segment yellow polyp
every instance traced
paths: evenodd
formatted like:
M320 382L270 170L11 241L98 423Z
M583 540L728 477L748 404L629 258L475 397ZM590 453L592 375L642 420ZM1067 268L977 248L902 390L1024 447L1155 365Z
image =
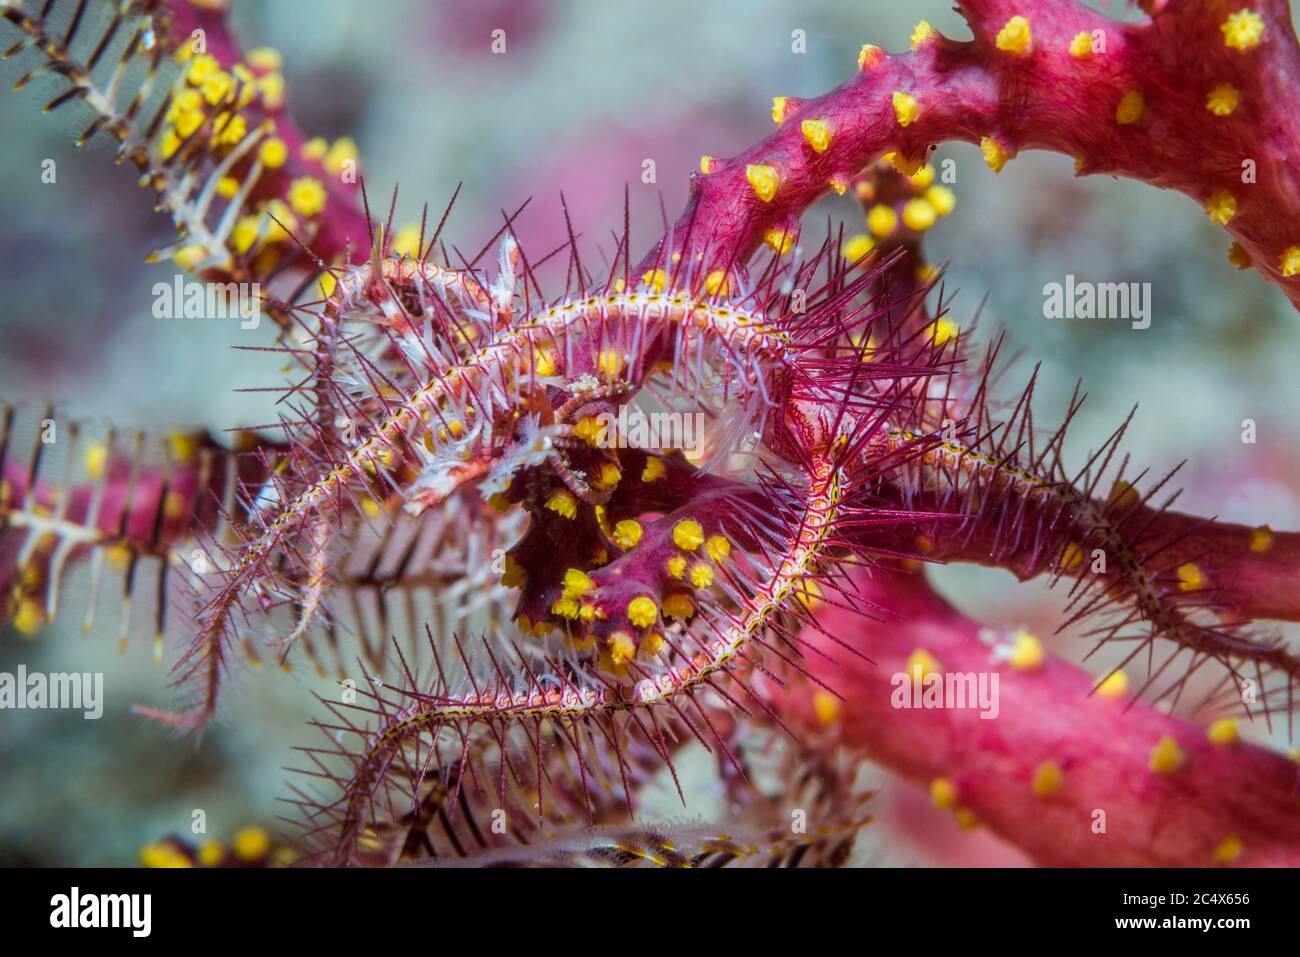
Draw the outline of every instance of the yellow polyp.
M285 88L284 76L278 72L272 72L256 78L256 88L262 99L263 104L267 110L272 111L278 110L283 107L285 98L284 92Z
M1020 628L1015 634L1012 648L1007 662L1015 669L1021 671L1033 671L1042 666L1045 658L1045 653L1040 641L1030 632Z
M1300 272L1300 246L1290 246L1281 255L1280 263L1282 275L1288 278L1295 275Z
M849 178L841 174L834 174L828 181L831 188L835 191L837 195L844 195L847 190L849 183Z
M936 345L941 346L960 335L960 326L955 322L946 318L937 318L925 328L929 331L930 337Z
M924 191L932 184L935 174L934 167L927 163L922 166L917 172L909 176L909 180L912 187L918 191Z
M1239 52L1246 52L1257 46L1262 38L1265 28L1262 18L1252 10L1244 9L1229 15L1220 27L1226 46Z
M705 289L709 296L716 296L726 291L726 273L719 269L709 272L705 279ZM649 462L647 462L647 469L649 466Z
M214 71L220 70L220 66L213 56L203 53L192 58L186 71L186 80L190 84L199 88Z
M341 174L348 163L355 164L359 158L359 152L355 141L347 137L341 137L332 144L322 160L322 164L327 171L335 175Z
M291 208L298 214L309 217L318 214L325 208L327 196L324 186L315 177L303 177L292 181L286 197Z
M1121 99L1116 109L1116 122L1120 125L1130 125L1138 122L1143 116L1145 109L1145 101L1141 93L1135 90L1129 90Z
M172 256L173 262L185 270L193 270L208 258L206 248L199 244L191 244L178 249Z
M644 636L637 650L638 657L644 660L652 659L660 655L664 650L666 644L662 635L656 632L651 632Z
M246 253L256 242L260 234L260 227L261 217L254 215L239 218L231 232L230 245L240 255Z
M1153 747L1149 757L1149 767L1151 771L1160 774L1172 774L1178 771L1184 764L1186 760L1186 754L1172 737L1165 736Z
M174 94L171 104L165 116L165 120L169 122L175 122L180 116L191 113L202 113L203 98L199 91L192 89L182 89Z
M654 624L658 617L658 609L654 600L648 596L638 596L630 601L626 610L628 620L635 626L639 628L647 628Z
M932 227L937 220L936 210L923 198L916 198L908 201L904 206L902 219L905 225L910 229L916 232L923 232Z
M637 520L627 519L618 522L614 527L612 538L616 545L626 551L636 546L640 541L643 535L643 528Z
M174 845L167 843L157 843L142 846L140 852L140 861L142 866L146 868L187 868L193 866L188 858L178 849Z
M543 349L534 349L532 357L534 373L540 377L547 377L554 376L557 371L557 359L555 350Z
M660 268L655 268L648 271L641 276L641 284L652 286L657 292L663 292L667 282L667 275L664 269Z
M561 596L552 603L551 609L551 613L567 619L576 619L579 614L579 606L577 600L573 598Z
M1018 55L1028 54L1032 48L1032 35L1029 21L1025 17L1017 15L1007 21L995 38L995 45L1000 50Z
M937 777L932 780L930 786L930 796L935 807L941 810L951 810L956 806L958 799L958 790L956 786L950 779L943 777Z
M290 231L296 229L298 225L297 217L285 202L278 198L273 198L266 203L264 210L267 216L266 228L268 242L286 240L290 238Z
M184 516L187 510L187 500L185 496L179 492L173 490L168 492L164 499L164 515L170 519L178 519Z
M566 570L563 579L563 596L570 598L581 598L597 587L595 581L580 569L571 567Z
M778 171L770 165L756 164L748 164L746 168L746 179L759 199L764 202L771 202L777 191L780 181L780 177Z
M581 417L573 427L574 436L594 446L599 444L600 439L605 430L599 419L592 417Z
M1234 863L1241 855L1243 851L1243 844L1240 838L1234 834L1230 834L1217 846L1214 852L1215 863L1224 865Z
M842 702L833 693L821 688L817 688L812 695L812 703L815 716L820 726L827 727L835 723L840 717L842 710Z
M916 98L910 94L902 91L894 91L892 95L892 104L898 124L902 127L908 127L919 117L920 107Z
M1205 584L1205 578L1199 567L1195 563L1189 562L1178 566L1177 573L1179 581L1179 590L1184 592L1200 590Z
M978 827L980 822L975 814L970 808L963 806L958 806L954 812L954 818L959 827L964 831L969 831Z
M1062 786L1064 777L1063 772L1056 762L1048 760L1038 765L1035 771L1031 786L1034 795L1041 798L1049 797L1057 793Z
M830 147L832 136L831 126L827 121L820 119L809 119L801 122L801 131L805 140L816 153L823 153Z
M108 456L107 447L102 443L97 442L89 445L84 453L83 464L85 475L91 479L99 478L103 473Z
M917 50L923 43L935 35L935 31L929 22L925 20L921 20L916 25L910 38L910 44L913 51Z
M414 224L408 224L398 229L393 239L391 248L394 254L417 258L422 251L420 244L421 236L420 227Z
M696 521L692 519L682 519L675 524L672 531L672 538L675 545L685 551L695 551L704 541L703 527Z
M872 44L866 44L861 47L859 52L857 61L858 69L862 71L873 69L883 60L885 54L882 48Z
M779 124L783 121L788 97L783 96L779 96L772 99L772 108L771 113L774 123Z
M799 590L796 593L796 598L801 604L810 609L814 609L820 605L823 594L822 588L815 578L806 578L802 580Z
M617 350L608 349L600 352L597 358L597 367L601 374L608 380L614 380L621 374L626 364L626 357Z
M1078 568L1083 563L1084 557L1084 552L1082 546L1075 542L1069 542L1063 551L1060 563L1061 568L1066 571L1072 571Z
M247 134L247 121L243 115L226 113L222 113L213 120L213 144L217 146L226 146L238 144Z
M328 151L328 142L322 137L315 137L305 142L300 151L303 158L309 161L316 162L320 162L326 155Z
M248 64L258 70L275 70L280 68L282 64L281 56L278 50L270 47L261 47L249 51L245 58Z
M1001 171L1010 157L1007 150L992 137L984 136L980 142L980 147L987 165L996 173Z
M22 636L30 637L36 634L45 623L45 609L42 603L30 598L25 598L19 602L13 616L13 625Z
M1115 509L1129 509L1137 505L1140 500L1140 494L1132 484L1123 480L1115 482L1109 497L1108 504Z
M234 197L238 191L240 186L240 181L234 177L226 176L220 178L217 185L217 192L219 196L225 199L229 199Z
M224 850L218 841L210 839L201 843L197 855L200 865L211 867L219 865L224 858Z
M692 585L696 588L702 589L710 587L714 579L714 572L710 566L702 562L698 562L690 568L689 575L689 579Z
M191 111L182 112L175 120L175 133L182 138L188 138L206 122L206 117L202 111L197 108Z
M1255 553L1263 553L1269 550L1273 544L1274 538L1271 528L1266 525L1251 530L1250 545L1250 550Z
M160 154L163 159L170 159L177 151L180 148L182 140L174 128L167 128L163 135L159 147Z
M1212 722L1207 728L1207 739L1212 743L1219 746L1228 746L1237 742L1240 738L1238 722L1235 718L1227 717Z
M622 631L615 631L608 640L609 653L614 665L618 667L634 657L636 650L636 645L632 636Z
M216 105L225 99L234 86L234 79L230 74L220 69L216 69L209 74L202 83L201 91L204 101L210 105Z
M881 238L885 238L891 235L896 230L898 218L896 212L891 206L883 204L876 204L868 213L866 220L868 228L872 234Z
M641 482L650 483L663 478L667 474L667 470L666 466L662 460L658 458L648 457L643 468L641 476Z
M270 848L270 839L266 832L259 827L251 826L244 828L237 832L233 840L233 849L236 857L245 862L252 862L260 860L267 854Z
M1078 59L1085 59L1090 58L1093 52L1092 43L1092 38L1089 32L1084 31L1077 34L1073 37L1069 45L1068 50L1071 56Z
M709 537L705 543L705 549L708 554L715 562L719 562L728 557L731 551L731 543L724 537L720 535L714 535Z
M276 136L263 141L259 149L258 158L267 168L276 169L283 165L288 156L288 150L284 141Z
M1217 116L1228 116L1238 107L1240 100L1240 92L1231 83L1223 82L1216 85L1207 93L1205 104L1207 109Z
M699 166L701 172L707 174L712 172L716 161L715 157L706 154L700 157Z
M678 579L682 579L685 573L687 561L683 556L672 556L666 564L666 570L671 577Z
M796 240L795 233L790 229L773 227L767 230L764 235L764 242L775 252L779 255L785 255L794 247Z
M687 594L678 593L669 595L663 599L662 608L665 615L679 620L685 620L695 613L695 604Z
M566 519L572 520L577 514L577 503L575 497L565 489L554 493L545 504L545 508L552 511Z
M1211 221L1219 225L1226 225L1236 215L1237 205L1235 197L1226 190L1220 189L1211 194L1206 205L1206 211Z
M382 505L372 497L366 497L361 500L362 511L369 517L376 518L383 514L384 510Z
M924 648L917 648L909 655L906 665L906 674L909 680L915 680L918 676L922 679L931 674L941 674L942 668L938 660Z
M875 240L867 234L858 234L849 239L845 244L843 250L843 256L847 262L857 262L872 251L875 245Z
M916 175L924 165L923 158L911 158L897 152L890 154L890 162L893 168L898 172L909 177Z

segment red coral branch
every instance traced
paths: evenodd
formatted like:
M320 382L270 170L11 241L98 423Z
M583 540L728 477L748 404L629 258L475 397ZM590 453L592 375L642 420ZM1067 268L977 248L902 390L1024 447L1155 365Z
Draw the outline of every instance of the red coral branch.
M1214 725L1214 741L1204 728L1103 691L1092 693L1096 677L1060 659L1027 655L1008 663L980 637L982 629L949 606L930 589L922 575L880 569L854 576L864 599L879 601L903 620L866 621L843 607L825 607L819 615L820 629L806 629L808 644L835 653L822 628L874 662L831 663L815 654L807 661L814 675L831 683L845 699L837 722L841 741L907 778L930 788L937 804L954 810L963 824L982 823L1042 864L1061 866L1207 866L1218 863L1292 867L1300 863L1300 819L1295 764L1280 755L1237 740L1226 725ZM904 709L893 706L897 676L920 660L944 673L999 674L997 717L982 719L977 708ZM805 690L788 703L807 721L817 721L812 697Z
M1280 1L1203 3L1180 0L1146 5L1155 11L1139 24L1118 23L1072 0L958 3L974 34L973 41L950 40L923 23L913 37L913 50L899 55L864 46L860 71L840 88L813 100L785 102L777 132L747 151L694 175L687 210L645 261L646 268L679 251L704 252L719 265L745 262L770 230L796 232L801 212L832 188L840 188L872 159L895 150L905 167L919 163L933 144L953 140L979 144L995 171L1024 149L1046 149L1076 158L1078 173L1126 176L1182 192L1203 206L1236 240L1229 257L1240 266L1252 265L1300 305L1300 191L1288 159L1300 152L1300 134L1289 91L1300 76L1300 55L1287 4Z

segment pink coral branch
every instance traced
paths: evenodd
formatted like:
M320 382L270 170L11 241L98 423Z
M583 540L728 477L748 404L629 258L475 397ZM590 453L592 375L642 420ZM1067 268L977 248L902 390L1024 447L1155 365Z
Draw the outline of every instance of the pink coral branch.
M854 576L863 596L898 614L902 620L869 621L839 606L821 609L818 629L805 629L804 641L833 655L833 634L875 664L831 662L815 653L807 659L810 670L845 698L838 721L840 740L908 779L932 788L937 803L957 809L960 822L979 821L1042 864L1062 866L1207 866L1218 862L1265 866L1300 865L1300 817L1295 764L1279 754L1219 734L1213 743L1203 727L1093 689L1096 677L1053 656L1010 665L980 637L982 629L949 606L930 589L923 576L880 568ZM933 660L927 665L946 673L999 674L997 717L983 720L978 709L899 709L891 703L898 674L907 674L920 649ZM805 721L815 721L812 697L801 691L790 704Z
M806 101L785 101L778 131L755 146L692 177L692 196L681 218L645 260L646 268L687 247L719 264L745 262L770 230L796 232L799 215L831 188L839 189L871 160L893 150L907 167L923 160L930 145L953 140L980 144L995 171L1023 149L1046 149L1076 158L1078 173L1125 176L1182 192L1196 201L1237 240L1229 257L1240 266L1252 265L1300 304L1300 192L1288 160L1300 149L1300 129L1288 93L1300 76L1300 55L1287 4L1280 2L1149 3L1153 15L1134 25L1115 22L1073 0L959 3L974 33L973 41L954 41L919 25L911 52L895 54L864 46L860 72L829 94Z

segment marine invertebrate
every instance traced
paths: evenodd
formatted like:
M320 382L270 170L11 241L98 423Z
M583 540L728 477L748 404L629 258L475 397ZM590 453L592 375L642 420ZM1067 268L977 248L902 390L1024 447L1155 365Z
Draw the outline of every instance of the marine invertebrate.
M127 554L127 597L139 557L159 564L158 609L179 596L178 708L140 707L142 715L199 730L216 715L233 652L306 654L325 669L317 644L354 633L373 686L353 680L323 718L295 794L310 860L343 864L442 859L649 862L843 860L844 842L866 819L824 726L934 787L936 802L986 820L1044 862L1290 861L1296 837L1284 814L1295 772L1283 757L1243 750L1221 760L1268 779L1248 809L1223 797L1212 744L1191 747L1187 727L1144 710L1111 721L1140 740L1149 775L1175 776L1198 805L1178 842L1143 841L1142 820L1124 831L1123 852L1012 825L1023 807L1054 798L1080 834L1093 834L1081 808L1140 804L1088 768L1106 752L1085 730L1047 742L1027 736L992 748L917 761L870 680L841 688L874 636L872 617L909 610L914 628L935 628L933 645L889 645L924 677L947 657L992 662L1082 698L1090 680L1046 659L1032 635L985 653L956 641L970 632L895 562L968 561L1063 580L1072 591L1069 625L1087 623L1098 640L1169 651L1144 680L1156 698L1177 698L1193 671L1218 669L1218 697L1288 717L1297 662L1286 646L1252 630L1255 618L1295 618L1296 535L1182 516L1118 454L1124 426L1082 466L1066 467L1066 422L1046 433L1033 420L1034 378L1007 407L997 402L998 347L977 361L936 296L919 240L955 202L923 160L931 141L976 140L995 170L1026 147L1079 153L1081 172L1118 172L1193 194L1268 278L1294 293L1285 215L1294 202L1276 141L1292 123L1269 86L1296 58L1285 6L1163 3L1141 24L1122 27L1072 3L962 3L976 39L956 44L922 23L907 54L864 48L852 81L816 101L777 100L775 135L731 160L705 159L686 212L634 267L627 222L603 271L594 275L571 228L555 257L533 257L517 243L512 215L475 257L434 257L447 217L406 244L360 195L318 172L354 159L303 140L287 119L271 53L244 56L208 5L127 3L114 10L84 59L73 53L84 2L58 28L52 11L6 11L39 64L72 82L50 105L84 101L179 223L175 261L213 281L262 281L295 379L283 388L274 438L177 462L106 451L94 470L70 457L61 482L3 437L5 539L17 543L19 624L54 616L64 564L79 551ZM691 741L710 750L747 821L744 839L687 827L666 836L632 822L641 786ZM869 236L798 243L800 215L821 192L852 189L862 202ZM774 799L754 791L753 736L772 735L811 713L813 729L787 748L780 778L808 792ZM96 59L127 23L123 63L147 53L146 90L124 107L94 79ZM633 414L701 424L654 448L617 442L610 425ZM1226 181L1246 142L1260 189L1238 196ZM794 801L817 822L807 840L774 835ZM565 287L543 292L546 259ZM373 596L377 630L355 597ZM201 29L205 51L185 45Z

